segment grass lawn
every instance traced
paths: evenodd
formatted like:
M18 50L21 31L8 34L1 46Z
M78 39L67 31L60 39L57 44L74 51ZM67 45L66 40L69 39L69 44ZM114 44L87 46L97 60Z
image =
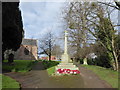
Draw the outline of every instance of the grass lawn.
M47 69L48 74L51 75L55 72L55 66L61 62L59 61L45 61L44 59L43 64L45 68L46 69Z
M4 75L0 75L2 78L2 86L3 90L5 88L10 88L8 89L13 88L17 88L15 89L19 88L17 89L19 90L20 86L18 82L15 80L9 77Z
M107 82L114 88L118 88L118 72L113 70L107 69L99 66L91 65L80 65L84 67L85 67L90 70L91 70L98 75L101 79L106 81Z
M30 60L14 60L14 65L10 65L6 63L5 62L2 66L3 71L6 70L4 71L18 72L27 72L31 70L33 65L38 61ZM2 78L3 79L0 78L2 82L2 86L0 87L5 88L20 88L19 83L15 81L15 80L10 77L4 75L0 75ZM3 61L6 62L7 62L7 60Z
M31 71L31 69L35 62L34 60L14 60L14 65L3 64L2 66L3 72L5 70L13 72L28 72L30 69ZM5 60L5 62L6 62L6 61Z
M47 71L49 75L53 75L51 74L55 73L55 66L48 68Z
M0 74L0 90L2 89L2 74Z

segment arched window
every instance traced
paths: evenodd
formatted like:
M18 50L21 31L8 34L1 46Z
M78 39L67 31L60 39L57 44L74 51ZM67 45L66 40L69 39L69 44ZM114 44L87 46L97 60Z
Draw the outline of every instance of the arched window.
M27 49L27 45L25 49L24 48L24 53L25 55L29 55L29 50Z

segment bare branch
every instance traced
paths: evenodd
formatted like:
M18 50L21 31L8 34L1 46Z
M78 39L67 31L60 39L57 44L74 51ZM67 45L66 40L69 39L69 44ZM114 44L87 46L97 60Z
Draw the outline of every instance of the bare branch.
M120 8L114 5L113 5L110 3L98 2L99 3L112 7L117 9L120 10ZM116 2L115 2L116 4L118 3Z

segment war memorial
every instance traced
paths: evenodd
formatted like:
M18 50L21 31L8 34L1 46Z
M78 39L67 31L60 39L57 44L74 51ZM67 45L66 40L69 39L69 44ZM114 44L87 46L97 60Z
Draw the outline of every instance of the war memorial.
M67 42L68 34L68 33L69 32L65 31L65 36L64 49L64 54L62 55L62 59L61 63L57 65L55 71L56 69L56 75L70 74L79 74L80 72L78 67L71 62L70 63L70 58L68 54L68 48L67 44L68 40Z

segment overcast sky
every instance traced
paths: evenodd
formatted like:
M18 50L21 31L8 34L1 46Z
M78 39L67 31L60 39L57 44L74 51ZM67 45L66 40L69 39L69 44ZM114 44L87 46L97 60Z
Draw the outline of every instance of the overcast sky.
M49 31L47 30L51 30L54 31L57 35L63 28L61 26L62 23L61 22L62 19L61 18L62 13L61 15L62 8L64 4L63 2L56 2L58 3L54 2L20 2L20 8L22 15L23 23L23 27L25 31L25 38L36 38L38 39L39 37L47 32Z
M64 30L63 23L61 22L62 20L62 13L64 5L65 5L64 2L20 2L20 8L22 15L23 22L23 26L25 33L25 38L34 38L38 39L44 34L50 30L51 30L57 34L58 34L62 31ZM113 21L117 23L118 18L117 15L118 15L116 11L116 13L111 14Z

